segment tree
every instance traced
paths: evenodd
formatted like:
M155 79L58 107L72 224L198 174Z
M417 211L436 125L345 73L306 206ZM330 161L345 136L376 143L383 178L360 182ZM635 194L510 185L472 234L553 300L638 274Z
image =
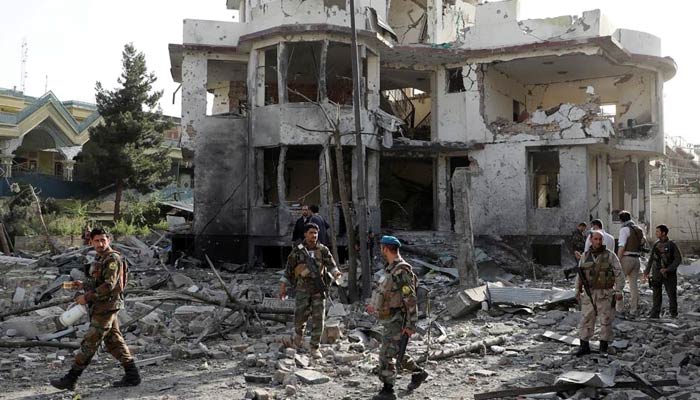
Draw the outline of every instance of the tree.
M122 74L117 81L120 86L114 90L106 90L100 82L96 82L96 95L97 109L104 122L90 129L90 139L83 147L82 155L87 176L92 181L102 186L114 184L116 192L115 196L114 219L120 219L120 204L123 190L129 188L145 193L164 186L170 179L169 174L171 163L168 153L169 149L161 146L163 139L163 132L170 124L163 119L158 103L164 92L153 90L152 86L157 78L153 72L147 72L145 56L130 43L125 45L122 54Z

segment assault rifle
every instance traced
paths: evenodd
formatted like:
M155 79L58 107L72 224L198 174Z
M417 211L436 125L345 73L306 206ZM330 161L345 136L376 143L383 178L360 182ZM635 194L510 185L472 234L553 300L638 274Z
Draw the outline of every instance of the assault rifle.
M396 366L397 370L401 370L403 363L403 359L405 355L409 339L409 335L403 332L403 328L405 328L407 315L404 313L404 320L402 325L402 332L401 337L399 343L399 349L396 358Z
M300 245L303 249L306 255L306 263L307 267L311 273L315 287L321 295L324 300L327 297L330 284L333 280L333 278L328 271L322 275L314 257L312 257L309 251L302 245Z
M582 285L586 294L589 298L591 302L593 308L597 316L597 307L593 298L591 289L590 284L587 279L583 270L580 266L577 266L576 269L577 272Z

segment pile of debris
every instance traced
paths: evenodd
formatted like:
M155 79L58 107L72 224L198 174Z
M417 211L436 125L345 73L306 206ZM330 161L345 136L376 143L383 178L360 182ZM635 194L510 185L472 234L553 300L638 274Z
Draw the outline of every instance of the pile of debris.
M572 358L580 315L576 310L573 282L563 280L561 270L543 268L536 281L514 273L517 256L509 248L493 245L477 251L481 286L466 290L459 289L450 241L440 237L408 238L406 257L420 275L418 332L411 338L408 352L426 366L432 377L415 393L416 398L463 398L471 394L480 399L547 393L576 398L609 395L613 398L637 398L644 395L682 399L698 398L700 390L700 287L700 274L695 264L683 267L679 280L681 315L677 320L616 320L612 357ZM380 324L359 305L337 303L338 288L334 288L327 304L326 328L321 347L323 359L312 360L304 349L289 348L294 300L279 300L277 290L281 271L261 270L251 271L240 265L182 256L170 265L166 263L169 241L160 233L148 238L125 237L113 244L127 259L132 273L125 308L118 316L125 338L147 378L139 390L160 396L164 392L186 397L210 397L208 390L222 390L251 398L362 398L378 390L378 380L372 378L382 334ZM72 302L73 293L62 289L62 282L84 278L84 267L95 255L89 247L80 247L55 255L39 254L32 258L0 257L0 376L9 383L8 392L45 390L41 375L54 376L67 370L74 350L88 329L87 317L67 327L58 318ZM115 365L108 355L95 357L97 369ZM167 382L151 381L147 377L166 371L170 377ZM210 388L212 373L225 378L225 383ZM641 308L649 310L650 292L644 288ZM381 275L381 263L376 259L376 272ZM492 250L501 247L507 257Z

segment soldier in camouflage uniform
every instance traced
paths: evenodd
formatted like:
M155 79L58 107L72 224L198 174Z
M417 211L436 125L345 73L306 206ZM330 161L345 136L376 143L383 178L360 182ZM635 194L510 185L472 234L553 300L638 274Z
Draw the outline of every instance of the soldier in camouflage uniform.
M682 261L682 254L676 244L668 238L669 228L663 224L656 227L656 236L658 240L654 243L649 261L644 272L644 279L648 281L653 293L652 297L653 303L649 318L659 318L662 304L662 289L666 288L666 293L669 299L669 313L672 318L676 318L678 314L677 289L677 268Z
M372 399L396 399L394 388L396 377L396 363L400 363L402 369L413 372L411 381L408 387L409 392L416 389L427 379L428 373L422 368L418 366L410 356L404 355L403 360L396 360L398 355L400 342L403 335L411 336L415 332L415 328L418 317L417 312L417 279L410 265L404 261L399 253L400 241L392 236L383 236L380 241L380 250L386 261L385 274L380 281L378 289L373 296L372 302L367 308L370 313L376 314L383 327L383 334L379 357L379 377L383 384L383 389Z
M586 222L582 222L577 225L577 229L572 232L571 240L572 248L572 253L575 258L575 262L578 264L580 256L584 251L585 247L586 237L585 233L587 226ZM568 280L571 274L575 271L576 267L564 269L564 277Z
M607 356L608 346L613 337L612 323L615 313L613 306L613 298L617 301L622 301L622 291L625 282L619 259L612 250L607 249L603 244L603 235L601 231L591 231L591 248L583 254L580 261L580 267L591 292L589 297L585 290L584 283L579 275L576 284L576 297L581 305L582 319L580 327L580 346L575 355L582 356L591 353L590 346L590 340L594 333L596 318L600 320L600 353Z
M65 389L74 390L79 377L90 362L100 345L103 341L107 351L120 362L125 371L124 378L112 384L118 387L139 385L141 381L138 369L120 331L117 315L124 304L123 292L126 283L125 266L120 255L110 248L110 240L105 231L100 228L94 228L90 233L91 243L97 252L97 256L90 269L90 276L85 282L75 281L73 287L85 289L85 293L76 297L76 302L81 305L88 305L90 312L90 327L82 341L79 350L75 356L73 366L64 377L50 381L51 385L59 389Z
M314 283L314 276L307 264L307 258L313 258L318 271L323 278L328 270L335 278L340 277L340 273L329 249L318 241L319 227L313 223L307 223L304 227L304 240L294 247L288 258L284 275L281 279L280 288L280 298L284 299L287 294L287 286L293 286L296 290L295 327L294 346L301 349L303 336L308 319L312 318L312 329L310 345L312 358L321 358L319 346L324 327L325 315L325 296Z

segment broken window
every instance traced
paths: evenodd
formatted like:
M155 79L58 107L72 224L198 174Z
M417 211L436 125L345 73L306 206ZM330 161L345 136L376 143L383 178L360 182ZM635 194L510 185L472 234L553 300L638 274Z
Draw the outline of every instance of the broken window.
M513 122L522 122L526 120L528 116L527 113L525 105L521 102L517 100L514 99L512 102L513 106Z
M613 123L615 123L616 111L616 104L603 104L599 107L599 111L598 115L602 117L608 118Z
M561 245L555 244L532 244L531 250L532 258L535 263L542 265L552 265L561 266Z
M433 213L433 179L434 167L432 158L383 158L381 162L380 171L381 222L382 226L394 229L417 230L432 230L434 218Z
M319 81L320 61L322 46L322 42L307 42L287 43L287 55L288 59L287 74L287 78L288 98L289 102L308 102L307 98L313 101L319 101Z
M320 204L319 157L322 149L317 146L288 146L284 161L284 175L283 179L284 187L284 195L286 203ZM264 149L264 158L263 203L268 204L279 204L279 191L278 187L279 181L278 177L280 157L280 147Z
M351 49L349 45L343 43L329 42L325 74L326 78L327 96L330 101L343 105L353 105L353 81L351 55ZM365 62L359 63L366 72ZM366 76L363 71L363 78Z
M265 50L264 65L264 72L265 92L264 105L277 104L279 103L278 87L277 60L277 46L274 46Z
M532 192L533 204L534 208L555 208L560 207L559 184L559 174L560 170L559 155L558 151L532 151L529 156L530 174L532 177L532 183L533 187Z
M464 92L466 89L464 85L463 75L462 74L463 70L460 66L459 68L455 68L447 69L447 88L448 88L447 92L450 93Z

